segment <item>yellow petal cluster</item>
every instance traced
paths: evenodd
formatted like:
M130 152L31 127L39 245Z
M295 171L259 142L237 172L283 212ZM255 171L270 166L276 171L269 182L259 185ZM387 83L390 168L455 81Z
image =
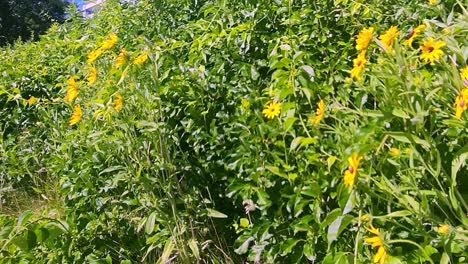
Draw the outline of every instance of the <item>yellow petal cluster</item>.
M375 263L384 264L387 258L387 252L384 245L380 231L377 227L376 229L371 223L370 228L366 228L367 230L375 236L369 237L364 239L365 242L370 243L373 248L377 247L378 249L376 253L373 258L373 262Z
M117 43L118 39L117 35L115 33L111 32L108 36L106 40L103 41L99 48L88 53L87 58L87 62L88 64L92 64L104 51L110 49Z
M317 107L316 111L315 116L311 116L309 119L309 123L315 124L319 124L324 117L325 113L325 104L323 100L320 100L318 104L317 103Z
M461 70L460 75L463 82L464 86L468 87L468 66L465 67L465 68Z
M87 78L88 84L91 85L96 81L97 77L97 69L93 66L91 66L90 69L90 73Z
M355 180L359 167L360 162L362 158L355 152L348 159L348 167L345 171L344 176L344 183L346 187L351 188L354 186Z
M421 53L420 58L426 62L430 62L432 63L440 58L444 53L444 52L440 49L446 45L447 44L443 41L436 41L431 37L424 41L420 47L421 51Z
M392 156L397 157L401 155L401 153L399 149L395 148L390 148L389 152Z
M148 58L148 53L146 52L144 52L139 55L139 56L134 59L133 63L137 65L140 65L144 63Z
M423 32L426 27L427 26L423 25L424 24L420 25L410 31L409 37L405 42L406 45L411 46L416 37L422 32Z
M281 104L277 102L273 101L270 101L266 103L262 112L266 118L271 119L275 118L275 117L279 116L281 109Z
M38 99L36 97L32 96L30 98L26 100L26 102L28 105L32 105L38 101Z
M364 71L365 65L367 62L366 55L366 51L364 50L358 54L357 58L353 59L353 68L350 73L351 77L351 78L360 79L361 79L362 72Z
M77 97L78 93L78 89L77 84L75 78L75 76L71 76L68 80L67 92L64 98L65 101L70 103L71 102Z
M119 93L115 93L114 95L115 99L112 102L112 104L114 108L116 111L120 111L122 109L123 105L123 98L121 94Z
M389 52L392 50L393 44L395 39L399 34L398 28L395 26L391 26L384 34L380 35L379 40L381 41L387 52Z
M128 52L127 53L126 49L122 48L119 54L116 59L115 66L116 68L120 68L122 66L126 63L126 59Z
M111 32L110 32L106 40L102 43L101 48L104 50L110 49L117 43L118 39L117 35L115 33Z
M437 227L437 232L441 234L445 234L449 233L450 229L450 226L446 224L440 224L438 228Z
M356 48L358 51L365 50L368 46L373 37L374 29L373 27L369 27L362 30L358 35L356 39Z
M468 107L468 87L465 87L455 99L454 105L455 111L455 117L458 119L460 119L464 111L466 111Z
M77 123L81 120L82 115L82 111L80 105L78 104L74 106L72 114L69 120L69 125L71 126Z
M98 48L98 49L92 51L88 53L87 58L87 62L88 64L92 64L102 53L104 50L102 48Z

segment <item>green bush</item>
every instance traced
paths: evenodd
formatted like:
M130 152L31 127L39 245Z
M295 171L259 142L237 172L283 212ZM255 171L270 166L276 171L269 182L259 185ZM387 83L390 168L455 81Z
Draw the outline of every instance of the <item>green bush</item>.
M457 118L454 106L465 100L466 82L461 74L467 63L467 13L463 5L452 2L431 4L427 2L372 1L367 3L344 1L140 1L135 5L122 5L112 2L91 20L74 17L71 22L54 28L37 43L22 44L2 50L4 80L0 82L2 94L2 185L10 189L23 188L32 195L60 191L63 203L57 202L56 215L48 216L47 211L30 214L15 227L11 217L3 216L0 244L4 264L19 261L77 263L181 262L234 263L249 261L261 263L367 263L372 261L383 263L463 263L467 257L467 187L463 177L468 172L465 163L467 157L466 112ZM362 29L374 27L374 33L356 49L355 38ZM420 56L424 50L434 55L434 63L426 63ZM445 43L440 50L426 42L430 37ZM397 27L399 34L382 36L392 25ZM53 239L43 239L41 231L57 234ZM412 45L405 44L412 37Z

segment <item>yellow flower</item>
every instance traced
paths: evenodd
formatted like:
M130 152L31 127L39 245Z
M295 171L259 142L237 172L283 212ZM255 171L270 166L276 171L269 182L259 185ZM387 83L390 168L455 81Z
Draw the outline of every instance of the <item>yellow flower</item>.
M373 27L369 27L362 30L358 35L356 41L356 49L359 51L363 50L367 48L371 40L372 40L374 29Z
M405 44L411 47L414 40L426 27L425 25L419 25L419 26L415 28L410 30L409 38L405 41Z
M127 51L123 48L122 48L119 54L116 59L116 64L114 65L118 68L125 64L126 62Z
M87 58L87 63L90 64L91 64L102 54L103 50L102 48L98 48L98 49L92 51L88 53Z
M317 103L317 107L316 111L315 116L311 116L309 119L309 122L313 124L319 124L321 120L323 120L325 113L325 105L323 100L320 100L318 104Z
M454 105L455 109L455 117L458 119L460 119L464 111L467 110L468 106L468 88L464 88L456 98L455 101Z
M436 5L438 2L438 0L429 0L429 5Z
M374 237L365 238L364 241L371 244L372 248L373 247L383 246L383 241L381 240L380 233L379 229L374 227L371 223L370 225L370 228L366 228L369 232L375 235Z
M75 80L75 76L71 76L68 80L68 83L67 92L64 98L65 101L70 103L71 102L76 98L78 94L78 90L76 81Z
M420 47L422 53L419 57L426 62L426 63L430 61L431 63L438 59L445 53L440 49L446 45L447 44L443 41L435 41L432 37L423 42L423 43Z
M371 216L369 214L365 214L360 217L360 221L365 222L367 222L371 220Z
M369 232L375 235L376 236L365 238L364 240L365 242L370 243L373 248L378 247L377 253L374 255L373 262L381 264L385 263L387 257L387 253L385 249L381 234L379 229L375 228L371 223L370 228L366 228Z
M144 52L139 55L139 56L135 58L133 62L134 64L139 65L143 64L148 59L148 55L147 52Z
M113 106L116 111L120 111L122 109L123 105L123 98L121 94L120 93L116 93L115 95L114 93L115 98L112 103Z
M38 99L36 97L32 96L30 98L26 100L26 102L28 105L32 105L38 101Z
M390 148L390 149L389 151L391 155L397 157L398 155L399 157L401 153L399 149L395 148Z
M375 254L373 259L374 263L384 264L386 260L387 256L387 253L384 247L382 246L383 247L379 247L377 253Z
M449 232L450 228L450 226L446 224L439 224L439 226L437 230L438 233L443 234L447 234Z
M460 73L461 78L465 86L468 86L468 66L466 66Z
M345 172L344 177L344 183L346 187L351 188L352 188L355 182L355 178L357 174L360 162L362 158L363 157L359 157L357 153L355 151L348 159L348 167Z
M81 108L79 104L78 104L74 106L72 114L69 120L69 124L70 126L75 124L79 122L80 121L82 116L82 112Z
M366 51L364 50L358 54L357 58L353 59L353 68L350 73L351 77L357 79L361 79L361 75L365 67L365 65L367 62L366 56Z
M385 48L387 52L390 52L392 49L393 44L395 39L399 34L397 27L393 26L391 26L386 32L379 37L380 42L381 41Z
M262 112L266 118L271 119L275 118L276 117L280 114L281 108L281 104L273 101L270 101L266 103Z
M88 84L91 85L96 81L97 77L97 71L95 67L93 66L91 66L90 69L90 73L88 77L87 76Z
M117 35L115 33L111 32L110 34L109 32L108 38L102 43L101 48L104 50L110 49L117 43L118 39Z

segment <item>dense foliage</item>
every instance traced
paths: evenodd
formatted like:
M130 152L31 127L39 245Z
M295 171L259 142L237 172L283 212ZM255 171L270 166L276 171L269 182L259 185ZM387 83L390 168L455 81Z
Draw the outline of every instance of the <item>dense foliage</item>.
M0 219L0 263L147 263L243 263L462 263L468 260L467 180L468 126L465 103L468 99L468 14L463 4L453 1L320 1L235 1L145 0L132 4L109 1L108 6L90 20L72 16L66 24L52 27L38 42L19 44L1 50L0 111L1 129L0 164L2 215Z

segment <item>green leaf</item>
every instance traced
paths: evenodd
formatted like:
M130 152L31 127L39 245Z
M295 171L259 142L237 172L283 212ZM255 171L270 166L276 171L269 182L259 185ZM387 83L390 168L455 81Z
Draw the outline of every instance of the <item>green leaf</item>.
M246 218L241 218L240 221L240 226L244 228L247 228L249 225L250 224L248 219Z
M284 131L287 132L291 129L294 123L297 119L297 118L293 116L289 116L291 117L286 118L284 124Z
M210 217L217 218L227 218L228 216L218 211L213 209L207 208L207 210L208 214L206 214Z
M334 221L340 216L341 216L341 210L340 208L336 208L327 214L327 215L320 225L321 229L323 229L333 222Z
M255 66L253 65L251 65L251 76L253 80L257 80L258 79L260 75L257 70Z
M327 160L328 169L329 173L332 166L335 162L337 159L337 157L335 156L329 156L327 159Z
M295 182L294 181L298 176L298 174L296 173L288 173L288 178L291 182Z
M450 262L450 258L449 256L445 251L442 255L440 262L440 264L449 264Z
M321 191L320 185L316 182L312 182L310 183L309 183L301 189L301 194L304 195L312 197L316 197L320 195Z
M28 230L27 235L27 239L28 249L30 250L34 248L36 246L37 242L37 237L34 231L30 230Z
M258 197L257 204L261 206L264 205L270 205L271 203L270 198L268 194L265 190L261 189L257 189L256 192Z
M426 141L415 136L411 134L403 132L388 132L387 134L393 138L401 142L411 144L415 143L421 145L424 149L429 150L430 148L430 144Z
M338 216L328 227L327 236L327 240L329 245L334 241L337 239L339 228L341 224L343 217L344 216Z
M189 247L191 250L193 254L197 260L200 259L200 254L199 249L197 243L198 242L194 239L190 239L188 243Z
M343 215L348 213L351 212L355 205L355 198L354 198L355 196L351 194L352 195L349 195L348 199L343 209L342 215L343 213Z
M314 249L314 247L308 243L305 243L303 249L303 254L307 259L313 263L314 263L316 259L316 255Z
M411 196L407 195L402 195L400 199L407 207L411 207L412 208L414 212L420 212L420 208L421 208L420 204Z
M388 215L377 216L373 217L377 219L380 218L389 218L404 217L414 214L411 211L407 210L399 210L401 211L397 211L387 214Z
M288 238L286 241L281 244L281 247L282 251L280 255L283 256L287 255L292 252L293 248L295 247L297 243L301 241L300 239L292 238Z
M393 109L392 114L395 116L405 119L409 119L410 117L404 110L400 109L396 108L398 109Z
M152 212L149 216L147 220L146 219L145 229L145 233L149 235L149 234L153 233L155 224L156 216L156 212Z
M303 147L311 144L315 144L319 141L315 138L309 137L299 137L301 136L297 137L291 142L290 149L291 152L295 150L299 147Z
M38 242L41 243L45 241L49 237L49 233L48 229L44 227L40 227L39 229L35 230L36 235L37 239Z
M430 257L432 255L438 253L438 250L435 248L429 245L428 245L424 247L424 251L426 255Z
M170 257L172 253L175 248L172 237L171 237L169 238L168 238L165 245L161 256L157 262L155 263L160 264L164 264L169 262Z
M33 215L32 211L30 210L26 210L18 217L17 226L21 226L27 224L29 220Z
M314 69L311 66L305 65L301 67L309 76L311 80L312 80L315 75Z
M18 236L12 239L12 243L19 247L22 250L27 251L29 250L27 237L23 236Z
M283 172L281 172L279 168L275 166L266 166L264 167L272 173L276 175L286 179L289 180L288 175Z
M47 240L52 240L57 237L64 233L68 232L68 225L64 226L63 226L65 222L61 222L61 224L54 222L49 222L44 225L44 226L48 231L48 235Z
M241 255L246 253L249 247L250 242L254 240L254 238L250 236L242 236L238 238L242 241L243 240L244 240L240 246L234 250L237 254Z
M291 143L290 147L290 151L294 151L299 145L301 142L303 138L304 137L296 137Z
M107 168L100 172L99 175L101 175L107 173L116 171L125 169L125 167L121 166L114 166Z

